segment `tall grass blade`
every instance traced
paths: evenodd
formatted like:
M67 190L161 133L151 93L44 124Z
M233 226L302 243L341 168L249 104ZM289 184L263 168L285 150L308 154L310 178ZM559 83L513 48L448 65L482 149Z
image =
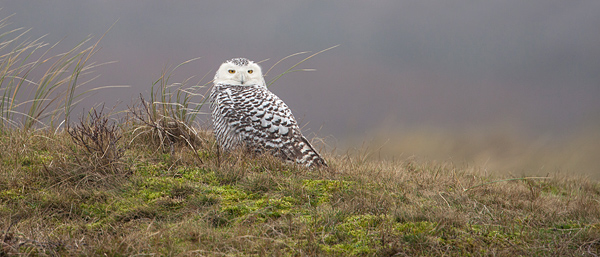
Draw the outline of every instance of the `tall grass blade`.
M9 127L21 127L25 130L48 127L52 129L57 125L68 121L73 108L89 90L79 94L75 92L80 86L89 83L90 79L80 84L80 78L90 73L92 69L102 64L95 64L89 61L97 51L99 43L109 30L90 47L85 47L93 37L88 37L66 52L55 55L50 54L60 42L53 45L41 42L42 37L30 41L24 38L29 30L15 29L0 33L0 51L6 51L0 53L0 130ZM7 18L0 20L0 29L5 28ZM39 74L41 74L40 78L33 78ZM44 48L46 48L43 52L37 53Z
M311 58L319 54L337 47L340 45L338 44L315 53L307 57L293 65L285 71L282 73L276 76L271 80L267 83L267 87L269 87L284 75L291 72L302 71L312 71L312 69L295 69L296 67ZM285 57L279 61L274 64L265 74L266 75L271 69L282 61L290 57L306 53L310 53L308 52L301 52L299 53L293 54Z

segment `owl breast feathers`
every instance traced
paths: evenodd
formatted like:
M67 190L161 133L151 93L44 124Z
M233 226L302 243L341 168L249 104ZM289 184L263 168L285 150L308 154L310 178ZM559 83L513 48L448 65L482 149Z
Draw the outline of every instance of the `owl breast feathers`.
M213 124L217 142L224 151L229 151L241 147L245 147L257 153L267 152L288 162L293 162L310 167L326 166L325 161L302 134L290 109L280 98L267 89L260 71L260 67L247 59L240 58L230 60L222 65L215 77L215 84L210 95ZM245 73L238 77L232 76L236 73ZM260 78L251 76L255 71ZM260 83L252 82L253 78Z

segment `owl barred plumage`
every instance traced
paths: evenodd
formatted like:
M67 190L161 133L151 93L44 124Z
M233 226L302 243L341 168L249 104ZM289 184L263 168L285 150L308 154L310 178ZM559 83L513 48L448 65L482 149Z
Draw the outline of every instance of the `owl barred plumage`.
M293 162L310 167L327 166L324 160L302 134L290 109L280 98L267 89L260 66L244 58L236 58L227 61L221 65L214 78L214 86L210 95L214 131L219 145L224 151L230 151L240 147L246 147L258 153L267 152L288 162Z

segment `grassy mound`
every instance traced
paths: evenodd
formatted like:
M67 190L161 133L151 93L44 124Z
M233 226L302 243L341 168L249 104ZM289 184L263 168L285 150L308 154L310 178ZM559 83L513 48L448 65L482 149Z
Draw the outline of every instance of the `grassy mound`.
M183 139L169 148L160 148L160 137L149 135L135 137L135 127L121 127L123 137L111 146L124 153L118 158L92 154L68 133L5 131L0 137L0 239L2 254L49 255L132 255L136 254L234 256L257 255L323 256L464 255L592 255L600 253L600 184L583 180L560 178L504 180L482 175L476 170L458 170L448 163L417 163L407 160L392 162L366 160L365 154L339 157L329 156L330 169L310 170L284 164L268 156L250 156L243 153L219 154L209 132L200 132L194 149Z

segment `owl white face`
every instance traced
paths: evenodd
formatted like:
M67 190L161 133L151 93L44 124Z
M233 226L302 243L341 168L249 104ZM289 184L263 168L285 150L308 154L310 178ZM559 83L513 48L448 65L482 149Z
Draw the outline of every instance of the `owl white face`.
M214 78L214 83L216 84L220 83L224 84L237 85L260 85L265 86L265 81L263 77L261 69L259 65L255 63L244 58L236 58L227 61L221 65L216 74Z

